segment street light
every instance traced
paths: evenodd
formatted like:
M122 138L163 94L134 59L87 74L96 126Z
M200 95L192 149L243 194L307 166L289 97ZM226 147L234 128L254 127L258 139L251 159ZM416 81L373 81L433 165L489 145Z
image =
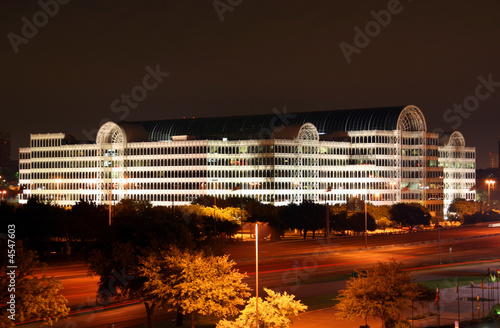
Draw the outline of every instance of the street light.
M256 326L257 328L259 327L258 308L258 293L259 289L258 284L258 239L259 241L258 234L258 223L255 224L255 229L256 247L255 245L256 253Z
M486 180L486 182L488 186L488 206L490 206L490 189L493 184L493 188L496 182L495 180Z
M392 197L393 203L394 205L396 201L395 196L395 185L398 183L395 181L391 181L390 184L392 188Z
M240 190L240 218L241 236L241 240L243 240L243 217L242 200L242 186L243 185L239 184L233 188L232 191L235 192L238 190Z
M121 182L125 189L125 187L127 183L127 179L126 178L122 178L117 182L108 182L100 181L97 179L91 182L91 183L96 185L96 189L99 184L101 192L105 188L109 186L108 191L108 225L111 226L112 220L112 201L113 189Z
M8 191L4 190L1 192L2 196L2 202L4 199L4 197L7 192Z
M217 235L216 228L216 206L217 186L217 182L214 182L214 237L218 236Z
M330 186L325 192L325 199L326 217L326 237L328 241L330 238L330 234L329 217L329 208L327 204L327 193L332 191L332 187Z
M365 201L365 234L365 250L367 250L367 204L370 193L370 183L368 180L367 185ZM369 175L369 178L372 178L373 176L374 175Z
M367 250L367 199L365 199L365 205L364 203L365 211L365 233L364 231L365 239L365 250ZM368 196L368 191L367 194Z

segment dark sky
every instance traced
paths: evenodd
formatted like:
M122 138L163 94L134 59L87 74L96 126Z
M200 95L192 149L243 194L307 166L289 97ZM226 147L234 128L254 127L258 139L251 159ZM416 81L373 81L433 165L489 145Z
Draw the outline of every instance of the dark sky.
M259 1L219 0L219 4L237 4L224 13L222 22L212 1L108 0L62 0L57 12L46 20L39 1L0 0L0 21L3 38L0 54L1 129L13 133L13 157L17 158L17 146L27 146L30 133L66 132L80 138L93 134L103 120L139 120L272 113L272 109L286 107L288 112L392 106L414 104L424 111L429 129L458 130L463 133L468 145L477 147L479 168L488 166L488 152L498 152L500 89L500 1L445 1L403 0L395 7L396 1L310 1ZM123 94L130 94L134 87L142 85L148 67L170 73L125 115L123 110L112 110L112 103ZM368 23L371 36L351 55L349 64L339 45L355 46L355 27L364 31ZM375 24L373 13L389 9L393 11L385 27ZM35 18L40 26L36 34L19 41L27 32L26 21L33 23ZM496 81L487 88L479 87L481 79ZM453 106L465 103L467 108L453 112ZM14 48L9 38L18 43ZM56 0L41 0L51 4Z

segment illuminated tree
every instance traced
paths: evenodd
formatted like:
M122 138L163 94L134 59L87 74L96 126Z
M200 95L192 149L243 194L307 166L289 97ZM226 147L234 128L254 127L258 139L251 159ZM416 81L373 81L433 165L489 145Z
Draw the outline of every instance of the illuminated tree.
M204 237L213 236L223 233L230 237L236 233L241 227L241 216L247 217L247 213L239 208L233 207L227 207L221 208L216 206L214 207L208 207L197 203L187 206L179 206L176 208L189 225L191 233L196 240L202 239ZM214 220L216 221L214 225Z
M259 327L266 328L288 328L292 322L289 316L297 316L299 313L307 310L307 306L303 304L298 300L294 300L295 296L294 295L290 295L285 292L282 294L266 288L264 289L268 295L264 302L260 297L258 306L259 312ZM245 328L254 326L256 321L256 299L254 297L247 301L247 304L235 321L222 320L217 324L216 328Z
M393 222L387 218L385 217L383 217L376 221L376 223L377 227L382 229L384 230L388 227L392 226L393 224Z
M369 214L373 217L376 222L378 227L384 229L389 226L393 224L392 223L389 218L390 216L389 212L390 208L391 207L386 205L380 206L376 206L369 204L368 204L367 208L368 214Z
M264 301L259 297L259 327L266 328L276 327L283 328L289 327L292 322L289 316L296 316L301 312L307 311L307 306L296 300L294 295L288 295L285 291L283 295L266 288L264 289L268 295ZM216 328L243 328L255 326L256 318L256 299L253 297L247 301L247 304L235 321L222 320L217 324Z
M365 318L370 317L377 317L381 319L384 327L387 322L394 320L398 317L400 313L411 306L411 301L423 301L423 296L429 293L420 285L416 284L409 275L408 272L403 271L402 264L393 260L387 263L379 263L364 274L360 274L356 277L351 277L347 282L347 288L340 291L338 298L341 302L336 305L340 319L352 319L358 317Z
M11 276L7 275L9 268L0 275L0 290L2 316L0 318L0 327L11 327L16 323L28 320L42 320L46 324L51 325L63 317L67 316L69 312L68 302L64 296L59 293L62 288L62 283L55 278L36 275L36 269L43 268L38 261L35 253L31 251L16 255L15 284L15 290L9 289ZM11 306L6 302L10 301L11 295L15 295L15 316L10 318L8 316L12 314L6 310ZM2 263L3 268L8 264ZM10 319L15 317L15 321Z
M159 254L149 255L141 260L141 271L140 275L146 279L143 290L144 299L167 310L174 310L191 315L191 327L195 327L196 314L213 315L220 317L224 317L238 313L238 306L243 305L249 295L249 287L241 281L247 276L234 269L235 262L228 260L228 255L222 256L207 256L199 252L193 253L172 248Z
M388 218L389 216L389 212L390 206L384 205L380 206L376 206L368 203L367 208L368 213L372 215L376 221L383 218Z
M453 200L453 202L449 205L448 210L449 218L452 219L459 221L462 223L464 222L464 217L470 215L474 214L476 211L476 205L474 201L468 201L464 199L457 198Z

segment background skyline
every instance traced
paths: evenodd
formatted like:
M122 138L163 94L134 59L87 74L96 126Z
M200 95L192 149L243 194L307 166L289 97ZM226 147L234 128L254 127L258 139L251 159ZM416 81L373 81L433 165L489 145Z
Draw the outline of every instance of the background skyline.
M399 1L292 1L231 1L231 6L227 0L182 2L166 1L110 0L102 3L94 0L47 0L24 2L1 0L0 23L4 38L0 51L2 102L1 130L10 131L12 136L12 158L17 158L19 147L27 147L30 133L66 132L82 140L92 136L105 120L122 121L258 114L271 114L273 109L286 107L287 112L383 107L414 104L422 110L426 118L429 131L457 129L464 134L467 146L476 146L478 168L488 167L488 152L498 152L499 128L500 70L496 61L500 54L498 42L500 3L493 1L453 1L429 2L405 0ZM346 50L358 46L356 51L346 57L340 45ZM355 40L358 28L369 35ZM122 96L133 93L137 96L127 103ZM164 73L145 80L155 70ZM31 33L25 24L38 24ZM149 89L142 93L139 87L144 85Z

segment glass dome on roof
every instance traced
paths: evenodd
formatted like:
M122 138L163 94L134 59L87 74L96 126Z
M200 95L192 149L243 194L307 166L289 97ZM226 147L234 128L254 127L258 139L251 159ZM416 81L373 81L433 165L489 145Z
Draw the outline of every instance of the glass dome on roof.
M426 131L425 119L421 111L415 106L392 107L346 110L337 110L291 113L286 113L281 116L276 114L202 118L131 122L143 126L147 132L149 141L163 141L172 140L172 136L185 135L193 136L199 139L220 139L225 138L229 140L258 139L271 139L274 127L294 125L301 126L307 123L314 124L319 134L327 134L336 132L382 130L394 130L401 129L407 131Z

